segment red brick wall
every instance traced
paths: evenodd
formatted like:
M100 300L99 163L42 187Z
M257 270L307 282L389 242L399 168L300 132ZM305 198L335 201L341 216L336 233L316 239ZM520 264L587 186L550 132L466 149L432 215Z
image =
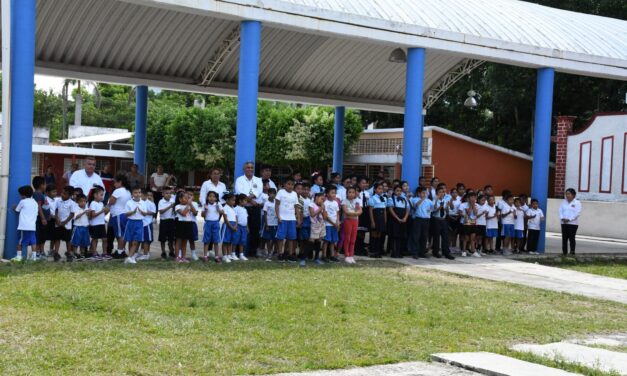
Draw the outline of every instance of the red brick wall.
M531 161L488 148L438 132L434 130L432 147L433 153L433 162L435 169L435 175L450 188L459 182L475 189L481 189L488 184L493 186L495 194L499 195L503 189L510 189L514 194L525 193L530 194L531 180ZM549 177L549 192L553 192L552 187L554 173L550 170Z
M553 192L555 197L561 197L565 189L565 179L568 141L568 135L572 134L573 123L576 118L575 116L557 116L557 122L556 135L554 139L556 146L555 175L555 183Z

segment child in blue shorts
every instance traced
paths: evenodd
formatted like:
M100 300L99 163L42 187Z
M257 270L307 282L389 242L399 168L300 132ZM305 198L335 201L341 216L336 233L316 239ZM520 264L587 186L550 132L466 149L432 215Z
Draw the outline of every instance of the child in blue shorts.
M131 192L133 198L125 203L125 212L127 220L124 235L124 241L130 244L129 249L129 254L123 263L130 264L136 264L135 254L144 238L144 229L143 220L147 212L145 203L141 199L141 187L134 187Z
M324 210L323 214L326 226L325 230L326 234L323 240L322 253L322 258L324 259L328 257L332 261L336 262L340 261L333 257L334 253L334 249L339 240L340 217L339 214L340 208L336 198L336 186L329 185L325 191L326 195L326 199L324 203Z
M519 249L522 245L524 240L525 214L524 210L522 206L522 200L517 197L514 201L514 217L515 221L514 228L514 237L512 247L515 253L520 253Z
M204 246L203 251L203 261L208 262L208 253L209 247L213 247L215 252L214 261L219 264L221 261L219 246L222 242L220 234L220 218L224 213L222 205L218 202L218 194L213 191L209 191L207 194L205 206L204 205L202 215L205 220L203 231L203 242Z
M87 205L87 197L83 194L78 194L76 197L76 205L74 209L73 226L71 238L71 243L75 250L75 254L79 257L81 257L80 255L86 256L87 249L90 247L91 243L89 232L89 217L90 211Z
M276 234L278 225L278 221L276 211L276 204L275 200L277 193L276 188L269 188L267 192L268 198L263 207L263 222L264 224L262 237L265 241L267 249L267 254L266 261L271 261L274 254L278 253L278 242L276 239Z
M223 212L224 222L221 229L221 234L223 257L223 261L229 263L238 258L231 253L236 244L234 244L237 240L237 218L235 210L236 197L232 194L225 194L223 198L226 204L223 208Z
M32 253L35 254L35 247L37 246L36 231L36 224L39 213L39 205L33 198L33 189L29 186L23 186L18 189L21 199L19 203L13 209L19 214L18 227L18 233L17 254L13 261L18 261L26 260L28 255L28 247L30 244Z
M278 223L276 238L279 242L279 260L296 262L295 253L295 248L297 237L297 232L296 207L298 204L298 196L294 189L294 179L288 178L284 184L284 188L279 191L275 200L275 207ZM284 255L283 250L283 246L284 240L288 251L288 255Z
M244 194L239 194L236 201L237 205L235 208L237 227L237 234L232 242L232 246L236 246L236 250L239 255L239 260L244 261L248 260L244 253L244 249L247 243L248 237L248 213L245 206L248 202L249 197ZM236 255L233 259L238 259Z
M503 198L503 202L501 202L501 210L502 228L501 235L503 239L502 245L503 255L509 255L511 251L513 242L512 240L515 236L515 217L514 198L512 195L508 195Z

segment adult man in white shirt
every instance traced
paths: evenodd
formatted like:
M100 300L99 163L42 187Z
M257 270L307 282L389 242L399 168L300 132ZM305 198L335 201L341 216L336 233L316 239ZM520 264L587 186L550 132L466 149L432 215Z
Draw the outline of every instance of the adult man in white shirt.
M246 207L248 214L248 221L249 231L248 236L247 257L256 257L257 250L259 243L259 233L261 217L261 210L263 187L263 183L261 178L254 176L254 162L248 160L243 167L244 175L238 177L235 182L235 194L246 194L250 199L250 205Z
M222 182L220 180L222 173L221 169L215 167L210 170L209 175L209 179L202 184L199 196L199 200L203 208L206 203L207 194L212 191L218 193L218 199L221 203L224 194L227 190L226 185Z
M72 187L77 188L81 188L84 194L88 196L91 189L96 185L104 187L104 183L99 175L95 173L96 161L94 157L89 156L84 159L83 164L84 168L80 170L75 171L71 176L69 183Z

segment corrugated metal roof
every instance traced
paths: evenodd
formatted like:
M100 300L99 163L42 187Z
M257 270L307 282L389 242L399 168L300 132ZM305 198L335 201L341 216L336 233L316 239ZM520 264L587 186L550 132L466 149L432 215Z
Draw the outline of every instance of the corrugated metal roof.
M222 94L236 94L239 54L237 49L225 60L208 88L198 86L201 74L207 63L241 19L258 19L263 21L260 97L326 104L344 104L362 108L402 110L405 90L405 64L388 63L388 56L395 47L427 46L425 90L467 57L526 66L555 66L558 70L627 80L627 22L618 20L563 11L514 0L468 0L460 1L416 0L142 0L37 0L37 72L131 84L146 84L166 88Z

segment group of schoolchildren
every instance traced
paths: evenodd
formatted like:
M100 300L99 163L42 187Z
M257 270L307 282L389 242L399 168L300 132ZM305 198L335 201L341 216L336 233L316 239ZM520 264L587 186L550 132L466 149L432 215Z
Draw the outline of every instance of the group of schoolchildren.
M435 177L429 182L421 177L419 187L412 193L407 182L378 180L372 184L367 177L342 177L335 172L326 185L321 174L313 174L311 185L299 179L288 178L280 189L271 188L268 180L263 180L261 242L257 254L269 260L299 262L303 267L308 259L317 264L340 261L340 253L344 253L344 262L355 264L355 253L379 258L388 253L395 258L411 255L416 258L427 257L429 247L433 256L454 259L451 251L458 251L463 256L481 257L483 253L536 252L541 222L545 217L535 198L529 202L525 195L514 196L505 190L497 203L490 185L477 192L460 184L450 190ZM155 205L152 194L138 187L130 187L124 174L114 178L114 188L106 203L104 187L95 186L87 195L78 188L65 186L58 197L55 185L46 185L43 177L34 177L32 186L19 187L21 201L14 209L19 214L18 233L18 258L26 258L28 245L32 247L32 259L53 257L56 262L60 260L60 244L65 241L67 261L86 259L95 261L119 258L130 264L150 258L150 246L153 240L153 222L159 217L159 240L163 258L188 263L187 250L189 245L192 260L223 262L246 261L249 231L247 206L252 204L250 196L209 191L202 207L194 199L194 191L164 189L162 199ZM202 256L198 256L195 246L199 232L196 220L199 214L204 218ZM107 232L117 240L117 249L107 246ZM45 252L45 242L50 241L50 253ZM370 240L368 251L365 242L367 232ZM98 251L98 239L103 249Z

